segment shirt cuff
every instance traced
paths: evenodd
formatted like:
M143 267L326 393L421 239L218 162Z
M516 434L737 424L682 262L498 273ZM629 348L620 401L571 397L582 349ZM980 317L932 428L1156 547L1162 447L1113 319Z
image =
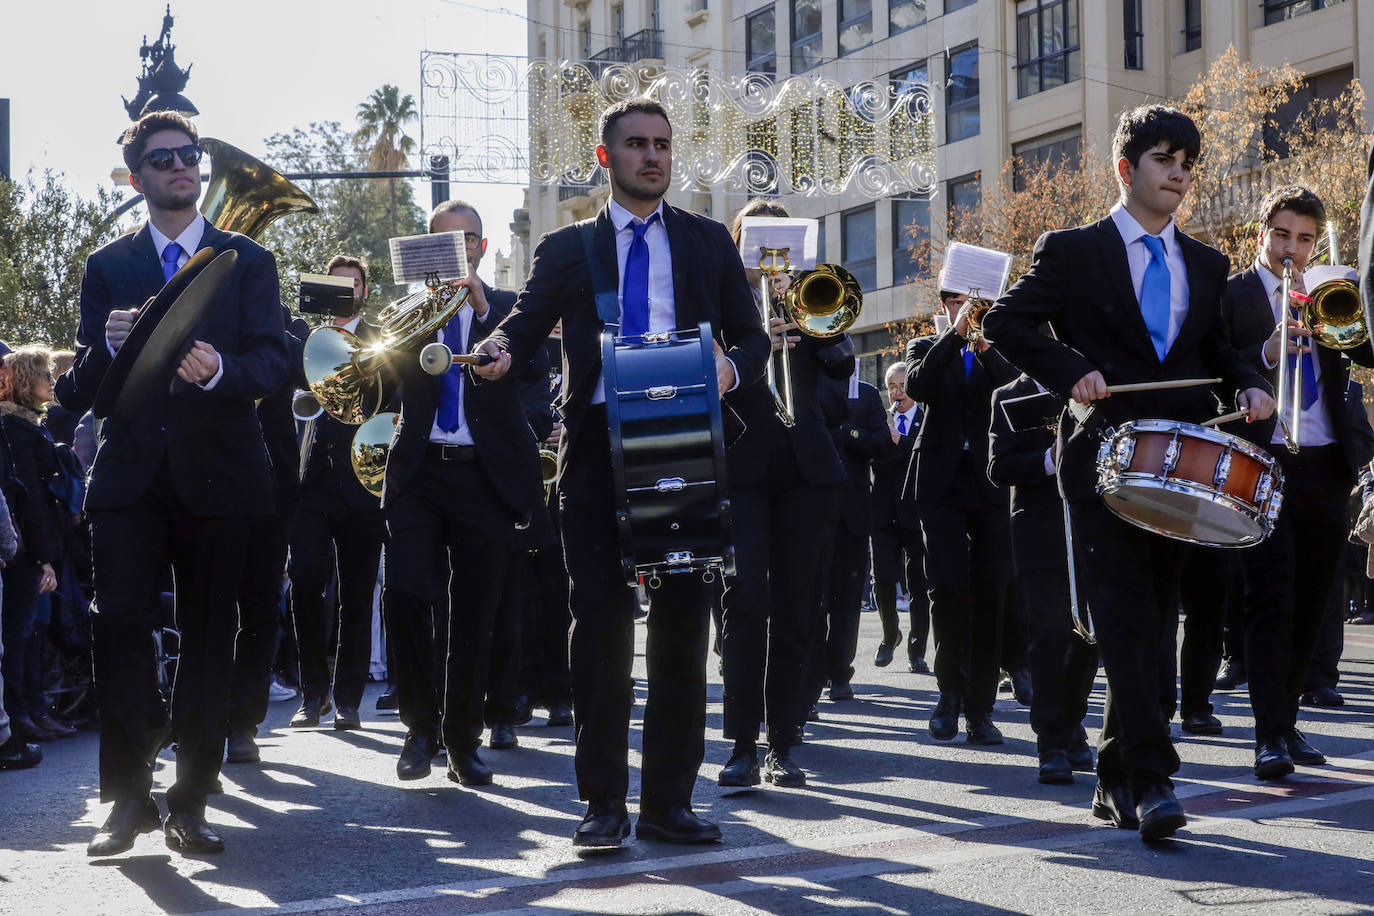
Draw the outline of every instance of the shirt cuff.
M111 344L108 337L104 338L107 350L112 358L117 354L116 348Z
M200 388L207 391L212 390L220 381L224 373L224 359L222 354L219 354L219 366L215 375L210 379L203 383L197 383Z
M728 357L726 357L734 372L734 381L730 389L726 393L734 392L739 386L740 376L737 368L733 360Z
M1274 370L1276 363L1271 364L1267 358L1266 348L1261 344L1260 351L1260 360L1263 366L1268 370Z
M1056 470L1053 454L1053 447L1046 449L1044 453L1044 469L1047 476L1055 476Z

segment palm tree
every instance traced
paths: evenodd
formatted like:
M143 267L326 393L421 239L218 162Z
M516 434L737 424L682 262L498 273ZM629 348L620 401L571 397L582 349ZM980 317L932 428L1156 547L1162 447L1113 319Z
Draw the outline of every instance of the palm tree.
M406 134L404 128L418 118L413 96L409 94L402 96L398 86L385 84L378 89L374 90L365 102L359 104L357 114L358 128L353 137L360 151L367 151L369 168L375 171L398 171L416 150L416 141ZM396 201L394 179L390 179L391 203L390 212L394 234L395 229Z

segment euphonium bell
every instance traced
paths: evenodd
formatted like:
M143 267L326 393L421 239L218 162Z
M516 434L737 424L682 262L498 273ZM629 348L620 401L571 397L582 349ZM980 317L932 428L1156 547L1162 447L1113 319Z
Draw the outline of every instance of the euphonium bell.
M293 212L319 213L318 208L312 198L292 182L261 161L225 142L214 138L202 138L198 143L211 158L211 172L200 210L209 222L221 230L237 232L255 239L276 219Z
M358 425L377 413L385 396L380 371L392 354L381 345L369 346L355 335L337 326L327 325L313 331L307 339L304 349L304 371L310 391L321 408L339 421L351 425Z

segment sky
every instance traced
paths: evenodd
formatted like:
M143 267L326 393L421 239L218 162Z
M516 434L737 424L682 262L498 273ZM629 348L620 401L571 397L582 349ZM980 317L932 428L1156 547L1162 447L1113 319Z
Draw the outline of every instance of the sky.
M174 54L180 67L193 66L185 93L202 113L195 120L202 135L218 137L256 156L264 152L263 138L317 121L336 120L351 129L358 104L383 83L393 83L420 102L420 56L422 50L524 55L527 37L522 0L236 0L232 4L203 0L172 0ZM11 99L11 177L20 181L29 170L63 172L69 187L91 198L99 185L111 186L110 171L122 164L116 140L129 122L121 97L133 98L141 65L138 52L144 37L156 41L167 0L48 0L44 2L4 3L5 52L0 55L0 96ZM496 249L509 253L511 212L522 204L522 186L454 183L449 196L471 201L483 215L490 250L478 273L490 282ZM427 182L417 187L417 200L427 207L431 196ZM419 142L418 121L408 132Z

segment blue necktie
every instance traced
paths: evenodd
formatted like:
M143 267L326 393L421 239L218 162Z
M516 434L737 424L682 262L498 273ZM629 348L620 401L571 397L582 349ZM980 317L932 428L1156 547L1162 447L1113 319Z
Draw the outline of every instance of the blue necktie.
M1311 408L1316 402L1318 395L1317 381L1311 352L1301 354L1302 392L1302 398L1301 409L1305 411ZM1290 373L1298 371L1298 354L1291 353L1287 355ZM1300 316L1293 309L1291 313L1293 318L1300 320Z
M622 293L622 315L621 336L636 336L646 334L649 329L648 274L649 268L649 253L644 236L648 228L660 217L656 211L647 221L630 223L633 237L627 256Z
M175 242L171 242L164 249L162 255L162 263L164 278L164 282L170 281L171 277L178 271L178 261L184 250Z
M897 430L900 435L904 436L907 432L907 417L903 414L898 414L897 419Z
M964 368L966 379L971 374L971 370L974 362L975 355L973 349L965 349L963 355Z
M461 367L456 366L440 376L441 391L439 404L436 415L436 423L444 432L452 432L458 429L462 405L463 371ZM446 325L444 331L444 341L455 354L463 354L465 350L460 310Z
M1158 236L1144 235L1142 239L1152 256L1144 272L1140 296L1140 310L1159 359L1163 361L1168 349L1168 334L1170 321L1171 287L1171 274L1165 258L1164 244Z

